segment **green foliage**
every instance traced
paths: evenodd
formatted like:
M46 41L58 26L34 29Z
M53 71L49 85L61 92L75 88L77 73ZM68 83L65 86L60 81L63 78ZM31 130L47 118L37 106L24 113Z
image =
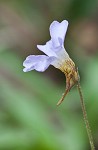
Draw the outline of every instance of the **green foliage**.
M95 9L96 6L98 2L97 0L92 0L94 1L90 0L81 0L83 1L79 0L73 0L69 8L69 12L71 12L67 14L70 14L71 20L81 19L82 17L87 16L92 13Z

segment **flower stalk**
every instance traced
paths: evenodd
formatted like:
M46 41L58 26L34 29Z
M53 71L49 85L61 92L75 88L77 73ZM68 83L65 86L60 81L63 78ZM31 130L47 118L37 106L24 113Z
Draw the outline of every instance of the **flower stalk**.
M85 123L88 136L91 148L91 150L95 150L94 141L93 143L93 138L90 127L88 119L86 110L83 96L80 84L79 80L77 86L79 92L81 105L83 114L84 121Z

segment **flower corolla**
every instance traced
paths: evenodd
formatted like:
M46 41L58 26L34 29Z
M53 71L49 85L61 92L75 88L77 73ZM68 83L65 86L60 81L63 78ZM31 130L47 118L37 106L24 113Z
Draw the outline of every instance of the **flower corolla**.
M49 65L53 65L55 67L60 69L65 62L65 61L69 59L69 56L64 47L64 40L68 26L68 21L65 20L60 23L57 21L53 21L50 26L49 31L50 29L50 33L51 39L44 45L37 45L37 48L41 51L45 53L47 55L32 55L28 56L24 62L23 61L23 66L26 67L22 70L25 72L32 71L30 70L35 70L41 72L45 71L49 66Z

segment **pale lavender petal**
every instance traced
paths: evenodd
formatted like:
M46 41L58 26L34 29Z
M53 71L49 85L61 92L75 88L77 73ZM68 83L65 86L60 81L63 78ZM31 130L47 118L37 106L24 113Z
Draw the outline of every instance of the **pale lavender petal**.
M59 51L61 53L65 53L64 50L64 45L63 47L64 43L64 40L68 25L68 22L65 20L60 23L56 21L53 21L50 26L50 30L51 40L45 43L47 44L43 45L37 45L37 48L46 54L46 55L51 56L59 57L58 55Z
M23 66L26 67L22 70L25 72L32 71L30 70L35 70L41 72L45 71L49 66L55 59L55 57L50 57L43 55L30 55L30 57L29 55L23 63Z
M49 41L45 44L47 45L37 45L37 48L43 52L50 57L53 56L57 58L60 58L61 56L65 57L66 53L66 51L62 45L62 41L61 38L58 38L59 42L60 43L58 47L55 47L53 42L52 41L52 40Z
M55 52L54 46L53 45L52 40L49 41L45 43L47 44L43 45L37 45L37 48L43 52L47 55L49 56L53 56L57 57L56 53Z
M53 21L50 26L50 35L54 43L55 47L58 47L60 44L59 38L60 39L62 40L62 46L64 44L64 40L67 30L68 25L68 21L65 20L60 23L57 21Z

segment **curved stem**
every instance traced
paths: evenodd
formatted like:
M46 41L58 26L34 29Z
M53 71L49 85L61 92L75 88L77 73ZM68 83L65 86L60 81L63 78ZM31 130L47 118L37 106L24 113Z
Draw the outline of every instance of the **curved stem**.
M61 104L63 101L66 95L69 91L67 88L59 101L58 100L57 106Z
M81 103L82 110L83 114L84 120L85 123L88 136L91 148L91 150L95 150L95 148L92 135L89 123L87 116L87 114L84 101L83 95L81 89L80 83L78 81L77 87L79 92Z

